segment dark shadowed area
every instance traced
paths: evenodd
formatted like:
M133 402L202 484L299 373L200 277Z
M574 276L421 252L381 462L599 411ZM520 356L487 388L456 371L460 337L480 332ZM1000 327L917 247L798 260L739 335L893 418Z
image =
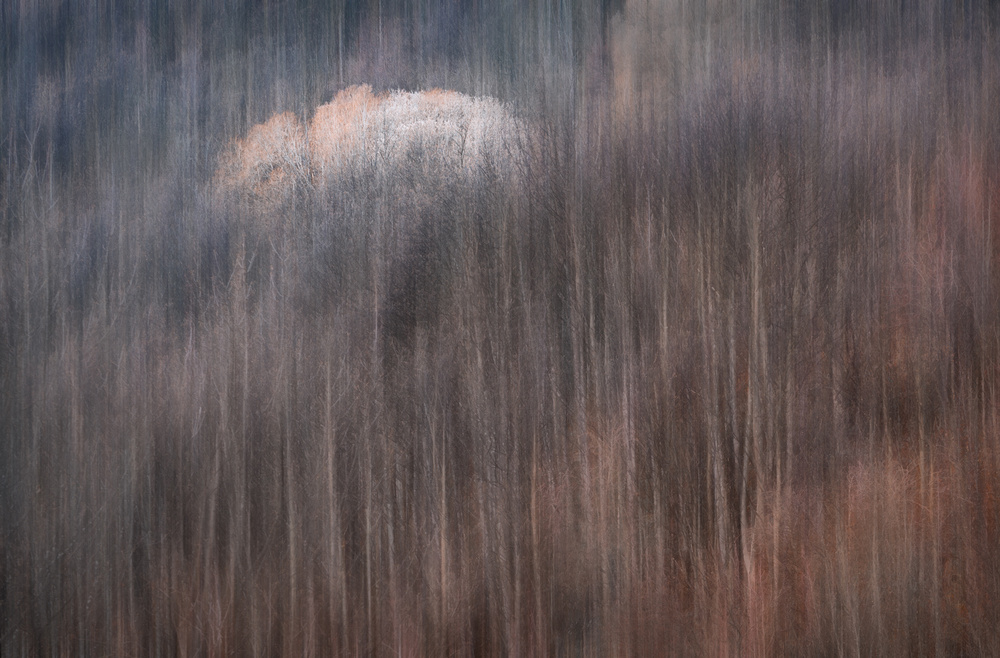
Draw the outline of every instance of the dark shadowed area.
M0 656L299 656L1000 655L1000 8L987 0L893 2L750 0L130 1L0 0Z

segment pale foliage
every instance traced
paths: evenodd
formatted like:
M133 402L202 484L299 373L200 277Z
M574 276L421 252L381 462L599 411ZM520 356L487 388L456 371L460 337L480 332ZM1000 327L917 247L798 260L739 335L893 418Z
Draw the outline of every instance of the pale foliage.
M301 180L307 170L307 142L305 130L294 114L287 112L274 116L265 123L253 127L246 138L236 142L223 157L217 178L224 189L237 189L255 201L273 203L281 200L292 190L294 183Z
M375 95L368 85L350 87L339 92L331 102L318 108L306 127L291 113L280 114L251 129L247 137L234 143L221 160L216 179L220 188L269 209L283 202L297 186L323 187L351 175L395 175L402 166L431 177L447 176L458 181L487 170L502 177L511 171L511 156L521 127L504 105L491 98L474 98L452 91L398 92Z

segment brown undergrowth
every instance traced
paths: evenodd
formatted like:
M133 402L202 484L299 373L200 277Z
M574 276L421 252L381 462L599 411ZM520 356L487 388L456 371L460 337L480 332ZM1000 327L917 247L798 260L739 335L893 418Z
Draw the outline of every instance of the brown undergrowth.
M4 655L376 656L387 655L994 655L1000 652L1000 386L998 53L994 36L931 7L866 23L853 2L821 12L791 3L660 3L635 1L603 27L606 51L538 48L537 94L513 104L450 91L387 91L339 83L317 104L263 108L210 158L202 151L151 164L129 144L94 139L84 168L63 182L43 146L6 154L0 244L0 651ZM39 85L37 144L44 145L58 99L73 89ZM195 131L202 115L180 95L169 125ZM227 126L235 93L217 111ZM573 14L568 35L590 19ZM200 62L181 51L179 67Z

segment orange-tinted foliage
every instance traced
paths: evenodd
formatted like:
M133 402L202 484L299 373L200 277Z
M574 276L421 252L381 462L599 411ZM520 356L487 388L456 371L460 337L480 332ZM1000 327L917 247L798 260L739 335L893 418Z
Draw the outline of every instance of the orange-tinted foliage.
M376 111L386 98L385 94L377 96L373 94L370 86L362 85L347 88L339 92L331 102L318 108L309 124L309 153L312 165L321 173L330 167L336 167L339 163L338 159L358 148L365 137L365 129L373 119Z
M238 141L224 157L218 176L222 185L238 188L250 195L253 200L269 205L279 201L290 192L296 181L302 177L306 167L306 133L298 119L290 111L274 116L265 123L253 127L247 137Z
M223 190L248 199L261 210L272 211L288 198L297 186L329 185L340 174L352 172L370 176L377 170L382 176L391 176L395 167L422 162L438 177L474 174L479 166L504 161L509 151L503 142L518 130L517 123L502 105L490 98L472 98L456 92L437 89L415 93L399 92L374 94L369 85L344 88L328 103L317 108L307 128L291 112L282 113L251 129L247 137L234 143L224 155L216 177L217 184Z

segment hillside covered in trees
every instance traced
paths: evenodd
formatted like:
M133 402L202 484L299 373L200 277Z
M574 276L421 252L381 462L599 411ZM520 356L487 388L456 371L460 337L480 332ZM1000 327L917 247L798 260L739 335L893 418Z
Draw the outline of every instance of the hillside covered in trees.
M354 656L365 655L1000 655L1000 8L985 0L900 2L749 0L593 0L133 1L0 1L0 655Z

